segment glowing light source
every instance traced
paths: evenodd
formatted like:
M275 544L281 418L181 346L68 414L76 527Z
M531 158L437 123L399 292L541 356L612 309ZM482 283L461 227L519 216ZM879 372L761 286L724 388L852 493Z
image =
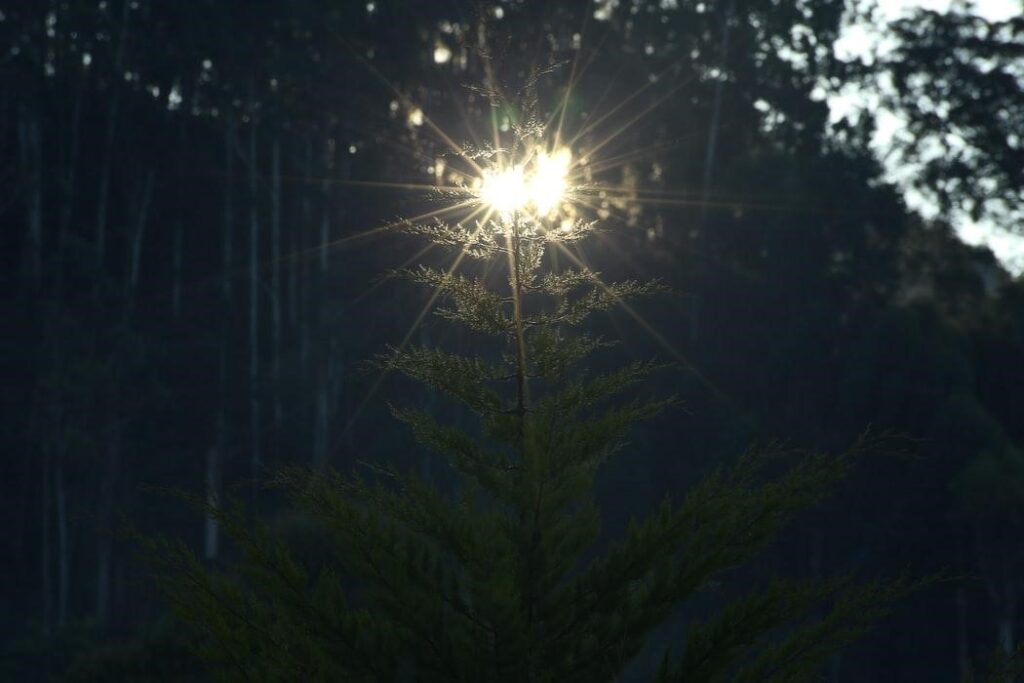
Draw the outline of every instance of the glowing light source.
M529 192L530 198L539 215L546 216L561 202L566 190L566 180L569 170L571 155L568 149L563 147L550 154L541 151L536 157L532 176L529 181Z
M571 152L565 147L550 152L539 150L529 156L524 163L493 167L485 171L478 185L478 197L503 215L519 211L532 210L538 219L546 217L559 207L564 199L567 189L567 178L570 168Z
M503 169L490 169L485 172L480 189L480 198L503 214L523 209L529 202L528 188L522 167L511 166Z
M452 54L451 50L445 45L441 43L437 43L434 49L433 56L435 64L444 64L450 61Z

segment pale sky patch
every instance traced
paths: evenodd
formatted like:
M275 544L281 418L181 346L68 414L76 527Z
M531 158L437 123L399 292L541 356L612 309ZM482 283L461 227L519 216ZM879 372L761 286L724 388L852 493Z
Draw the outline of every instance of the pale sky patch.
M900 116L880 106L877 96L852 87L848 87L829 99L832 121L839 120L858 111L869 111L874 115L877 129L872 141L872 148L885 167L887 179L902 187L907 204L927 218L934 218L939 210L931 200L910 188L908 181L914 170L900 164L890 153L893 139L906 126ZM893 38L879 30L879 26L907 15L918 7L945 13L954 4L954 0L879 0L877 23L846 24L834 48L838 57L845 59L866 57L873 52L885 52L894 46ZM989 247L1008 269L1017 274L1024 274L1024 236L1011 234L988 222L974 222L967 215L958 214L948 217L962 239L969 244L983 244ZM1006 20L1024 11L1024 0L976 0L970 4L976 13L991 21Z

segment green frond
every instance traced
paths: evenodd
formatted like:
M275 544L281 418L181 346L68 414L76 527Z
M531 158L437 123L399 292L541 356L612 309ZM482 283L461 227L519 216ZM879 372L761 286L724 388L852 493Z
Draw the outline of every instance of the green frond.
M577 335L567 335L555 327L536 328L526 339L528 351L534 370L532 376L551 381L558 379L572 366L579 362L598 349L612 346L613 343L583 334Z
M393 409L393 413L397 419L409 425L418 441L425 446L449 458L452 465L465 476L478 483L481 487L500 501L508 501L513 497L509 474L519 466L503 454L494 453L482 448L476 440L457 429L440 425L431 417L419 411L404 409Z
M890 611L894 603L915 587L902 581L877 582L864 585L844 587L834 598L831 608L825 617L800 626L780 643L769 646L749 665L737 671L733 679L737 683L798 683L815 680L820 668L835 651L860 637L871 625Z
M546 396L538 402L535 411L541 415L562 419L571 418L586 410L595 406L641 382L665 365L649 361L637 361L611 372L568 382L561 391Z
M819 581L786 581L776 580L764 589L736 601L723 609L705 623L694 623L688 627L683 655L677 665L667 668L663 682L711 683L722 680L736 668L737 663L748 657L763 640L778 629L798 620L804 620L826 600L835 596L837 592L848 588L848 580Z
M753 486L759 463L754 457L745 458L727 474L712 475L690 492L681 506L674 508L667 500L645 522L633 524L622 541L614 545L574 581L567 594L575 596L565 608L573 615L559 638L588 631L612 618L617 605L632 604L634 609L617 615L631 633L645 633L667 616L672 607L690 597L716 575L747 560L763 547L795 511L814 504L846 469L844 457L809 456L776 481Z
M552 296L565 296L581 286L596 285L600 282L599 273L585 269L568 269L564 271L547 273L538 279L538 283L531 288L535 291Z
M510 371L505 368L495 367L478 358L472 358L450 353L437 349L428 349L416 347L408 347L401 349L393 349L378 358L378 364L383 368L400 372L408 377L445 392L463 403L477 413L488 414L502 409L503 401L498 392L488 387L487 383L506 378Z
M470 226L459 223L449 223L437 219L430 223L420 223L406 222L403 227L405 232L425 237L436 244L460 249L460 252L477 259L487 259L506 251L505 243L496 232L480 222Z
M557 325L566 325L573 326L581 324L592 313L609 310L630 300L666 291L665 287L657 282L623 281L609 284L599 283L583 294L575 298L567 298L561 301L550 311L525 318L524 323L530 327L539 327Z
M456 306L451 309L439 309L436 313L443 318L464 324L474 330L485 334L500 335L508 333L512 324L506 313L507 299L494 294L484 283L477 279L449 273L425 267L398 272L412 281L433 286L437 292L453 302Z

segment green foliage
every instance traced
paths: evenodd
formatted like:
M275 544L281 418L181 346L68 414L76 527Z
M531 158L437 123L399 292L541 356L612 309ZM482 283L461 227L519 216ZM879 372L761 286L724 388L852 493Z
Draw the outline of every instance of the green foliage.
M805 454L783 474L770 475L784 449L748 454L732 467L712 474L676 503L667 497L651 516L632 523L625 535L594 558L601 519L593 496L600 463L625 446L631 428L670 407L675 400L644 397L638 389L659 365L641 361L598 374L579 367L589 354L610 345L598 338L570 333L591 314L664 289L657 283L604 283L597 273L582 269L539 275L544 251L555 239L539 218L497 217L471 230L458 226L416 226L414 231L498 264L508 263L508 294L496 292L484 277L417 268L399 274L434 289L443 302L437 314L502 342L489 358L462 356L438 349L409 346L390 349L376 364L453 397L480 418L477 433L442 424L422 411L393 407L395 418L409 426L420 443L441 455L458 477L454 487L373 465L365 478L289 469L273 480L297 506L326 527L332 542L332 558L315 567L296 561L284 542L238 513L212 509L242 553L237 576L207 570L182 543L155 544L152 549L165 566L160 583L181 616L208 636L205 656L227 680L612 681L643 648L653 630L725 572L753 558L797 512L816 502L848 469L852 454L870 446L866 441L843 456ZM861 632L904 588L900 583L854 588L844 582L809 584L776 582L691 629L679 662L666 658L661 680L717 680L736 673L746 680L808 680L826 655ZM583 237L591 226L580 221L557 236ZM823 619L812 610L825 601L833 606Z

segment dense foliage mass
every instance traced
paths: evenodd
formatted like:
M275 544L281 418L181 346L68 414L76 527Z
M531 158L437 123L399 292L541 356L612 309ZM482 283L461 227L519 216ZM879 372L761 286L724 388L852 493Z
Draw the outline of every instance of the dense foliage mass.
M0 239L2 486L4 587L0 592L1 674L25 681L65 671L82 681L189 676L182 640L170 629L121 522L186 538L209 566L233 565L239 551L221 542L225 518L164 503L146 488L182 488L216 504L233 495L247 499L293 552L312 562L324 547L308 520L253 484L285 464L347 471L358 461L412 468L444 488L453 481L407 434L395 429L383 398L466 429L468 415L438 402L435 391L406 387L356 370L388 340L433 348L474 355L478 338L439 324L412 325L428 300L374 277L406 260L446 272L449 261L381 225L436 209L421 193L364 183L435 185L451 158L433 126L470 140L476 121L512 121L487 92L463 86L485 82L479 50L481 20L492 29L485 53L510 69L500 85L510 97L531 69L563 64L539 99L544 115L552 113L572 81L564 118L579 150L595 149L594 182L618 189L590 200L607 228L582 250L606 281L662 279L679 295L592 316L590 333L618 338L633 358L666 357L679 366L650 380L655 395L678 395L687 410L635 430L629 457L610 461L595 481L606 541L624 534L631 514L650 512L667 493L680 500L754 441L781 438L806 449L840 450L869 424L916 438L911 457L867 460L814 515L798 515L777 545L737 574L760 586L776 574L808 578L946 573L969 578L937 584L909 599L873 633L825 667L832 680L958 681L1019 640L1024 426L1021 421L1024 290L986 251L963 246L944 222L926 223L909 213L866 148L870 130L848 126L830 130L824 96L864 72L836 62L832 50L847 3L837 0L702 2L686 0L463 4L310 0L289 3L54 0L0 8ZM956 208L1000 209L1019 210L1018 21L986 26L960 16L924 14L897 26L902 56L869 67L891 73L913 142L955 125L965 145L939 157L925 144L920 182ZM699 600L659 630L625 676L653 673L665 647L686 642L685 625L712 608ZM593 376L612 370L600 353L582 364Z

